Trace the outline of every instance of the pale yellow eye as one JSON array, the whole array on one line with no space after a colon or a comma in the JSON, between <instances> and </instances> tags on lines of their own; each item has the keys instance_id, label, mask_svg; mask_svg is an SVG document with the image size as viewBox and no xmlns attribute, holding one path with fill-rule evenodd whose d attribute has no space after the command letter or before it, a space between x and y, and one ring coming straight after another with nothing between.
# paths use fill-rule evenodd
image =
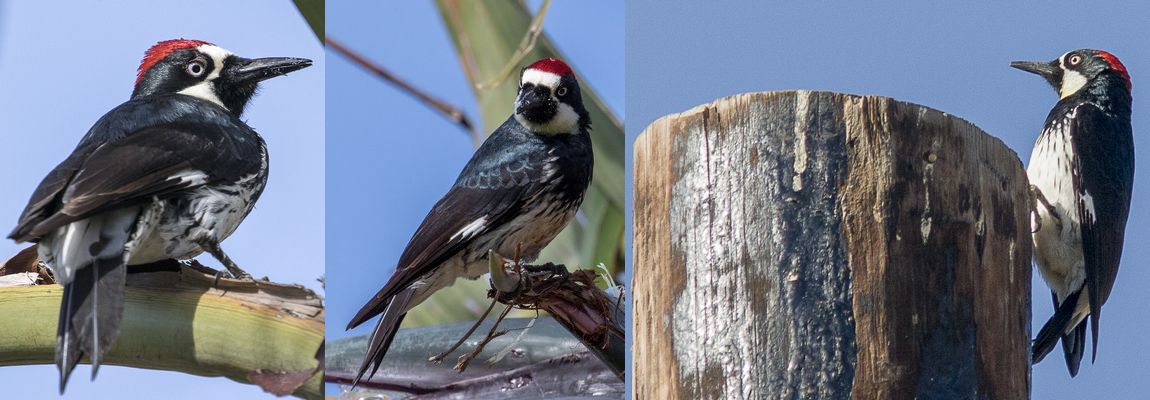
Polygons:
<instances>
[{"instance_id":1,"label":"pale yellow eye","mask_svg":"<svg viewBox=\"0 0 1150 400\"><path fill-rule=\"evenodd\" d=\"M1081 56L1077 54L1074 54L1069 57L1067 61L1069 65L1074 66L1078 65L1082 60Z\"/></svg>"},{"instance_id":2,"label":"pale yellow eye","mask_svg":"<svg viewBox=\"0 0 1150 400\"><path fill-rule=\"evenodd\" d=\"M186 69L187 73L194 77L198 77L202 75L205 71L206 67L203 61L197 59L187 64Z\"/></svg>"},{"instance_id":3,"label":"pale yellow eye","mask_svg":"<svg viewBox=\"0 0 1150 400\"><path fill-rule=\"evenodd\" d=\"M557 89L556 94L558 96L564 96L566 95L568 91L566 87L561 87Z\"/></svg>"}]
</instances>

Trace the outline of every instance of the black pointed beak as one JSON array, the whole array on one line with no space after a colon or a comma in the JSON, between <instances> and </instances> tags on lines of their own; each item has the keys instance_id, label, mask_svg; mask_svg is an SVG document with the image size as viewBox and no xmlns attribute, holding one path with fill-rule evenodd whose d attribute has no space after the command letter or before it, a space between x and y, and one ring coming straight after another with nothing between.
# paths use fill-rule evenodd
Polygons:
<instances>
[{"instance_id":1,"label":"black pointed beak","mask_svg":"<svg viewBox=\"0 0 1150 400\"><path fill-rule=\"evenodd\" d=\"M312 61L308 59L284 57L271 57L267 58L245 59L241 60L237 68L231 71L232 79L238 82L248 81L253 82L257 82L279 76L305 68L312 65Z\"/></svg>"},{"instance_id":2,"label":"black pointed beak","mask_svg":"<svg viewBox=\"0 0 1150 400\"><path fill-rule=\"evenodd\" d=\"M1050 62L1016 61L1010 63L1011 67L1039 75L1046 79L1048 83L1058 90L1062 76L1062 71L1057 60Z\"/></svg>"},{"instance_id":3,"label":"black pointed beak","mask_svg":"<svg viewBox=\"0 0 1150 400\"><path fill-rule=\"evenodd\" d=\"M534 86L525 90L521 90L516 102L516 113L522 116L527 120L534 123L545 123L553 118L558 109L558 105L551 95L550 89L542 86Z\"/></svg>"}]
</instances>

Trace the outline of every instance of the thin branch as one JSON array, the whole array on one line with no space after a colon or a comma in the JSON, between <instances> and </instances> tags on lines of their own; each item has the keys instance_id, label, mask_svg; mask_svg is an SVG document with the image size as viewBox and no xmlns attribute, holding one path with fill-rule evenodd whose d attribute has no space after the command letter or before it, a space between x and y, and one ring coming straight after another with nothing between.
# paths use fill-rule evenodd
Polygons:
<instances>
[{"instance_id":1,"label":"thin branch","mask_svg":"<svg viewBox=\"0 0 1150 400\"><path fill-rule=\"evenodd\" d=\"M509 304L496 319L488 333L475 347L472 351L459 357L453 369L461 373L465 371L471 360L478 356L489 343L496 338L504 335L508 331L497 331L500 324L514 307Z\"/></svg>"},{"instance_id":2,"label":"thin branch","mask_svg":"<svg viewBox=\"0 0 1150 400\"><path fill-rule=\"evenodd\" d=\"M438 364L449 355L465 343L468 338L472 335L486 318L492 310L497 302L492 300L489 306L486 310L470 329L453 345L446 350L428 359L429 362Z\"/></svg>"},{"instance_id":3,"label":"thin branch","mask_svg":"<svg viewBox=\"0 0 1150 400\"><path fill-rule=\"evenodd\" d=\"M489 263L493 286L488 295L502 303L521 309L546 311L583 343L622 379L625 360L623 314L620 308L622 291L617 299L613 299L593 284L596 276L594 271L581 269L571 273L564 266L550 263L539 265L521 265L515 260L510 272L504 265L493 261ZM504 282L501 289L493 288L496 282ZM490 259L498 258L489 253Z\"/></svg>"},{"instance_id":4,"label":"thin branch","mask_svg":"<svg viewBox=\"0 0 1150 400\"><path fill-rule=\"evenodd\" d=\"M471 134L475 128L460 108L451 105L428 94L405 81L396 75L348 48L335 39L328 37L325 42L329 47L375 75L397 86L403 91L407 92L460 126Z\"/></svg>"},{"instance_id":5,"label":"thin branch","mask_svg":"<svg viewBox=\"0 0 1150 400\"><path fill-rule=\"evenodd\" d=\"M528 30L518 46L516 52L495 77L488 81L480 83L475 85L478 90L485 90L500 85L509 78L528 53L533 50L539 37L543 30L543 23L551 2L550 0L544 0L537 13L529 26Z\"/></svg>"}]
</instances>

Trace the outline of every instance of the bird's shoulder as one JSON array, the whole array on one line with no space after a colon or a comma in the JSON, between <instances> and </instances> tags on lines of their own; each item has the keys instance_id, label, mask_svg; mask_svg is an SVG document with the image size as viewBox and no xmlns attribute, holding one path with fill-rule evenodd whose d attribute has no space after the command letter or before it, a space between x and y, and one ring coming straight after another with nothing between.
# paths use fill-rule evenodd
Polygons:
<instances>
[{"instance_id":1,"label":"bird's shoulder","mask_svg":"<svg viewBox=\"0 0 1150 400\"><path fill-rule=\"evenodd\" d=\"M528 131L512 119L492 133L476 151L460 173L453 188L480 190L506 189L526 186L544 181L554 174L554 163L558 160L552 151L554 146Z\"/></svg>"},{"instance_id":2,"label":"bird's shoulder","mask_svg":"<svg viewBox=\"0 0 1150 400\"><path fill-rule=\"evenodd\" d=\"M96 121L77 146L78 149L93 144L100 144L114 142L138 133L148 128L160 126L185 127L193 129L207 140L219 141L225 133L239 134L239 139L259 140L259 135L241 120L214 103L191 96L173 93L144 96L131 99L113 108Z\"/></svg>"}]
</instances>

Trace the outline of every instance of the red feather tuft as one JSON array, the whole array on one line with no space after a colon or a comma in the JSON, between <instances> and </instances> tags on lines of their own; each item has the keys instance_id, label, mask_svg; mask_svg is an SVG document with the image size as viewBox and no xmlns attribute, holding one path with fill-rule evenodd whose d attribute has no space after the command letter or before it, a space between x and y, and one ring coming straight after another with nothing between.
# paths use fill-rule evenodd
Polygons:
<instances>
[{"instance_id":1,"label":"red feather tuft","mask_svg":"<svg viewBox=\"0 0 1150 400\"><path fill-rule=\"evenodd\" d=\"M173 39L159 42L146 51L145 55L138 69L136 84L139 84L146 72L158 62L166 57L170 54L175 51L186 49L195 48L201 45L208 45L212 44L201 40L178 39Z\"/></svg>"},{"instance_id":2,"label":"red feather tuft","mask_svg":"<svg viewBox=\"0 0 1150 400\"><path fill-rule=\"evenodd\" d=\"M546 58L537 61L526 68L528 69L532 69L551 73L559 75L564 75L572 73L572 69L564 62L556 58Z\"/></svg>"},{"instance_id":3,"label":"red feather tuft","mask_svg":"<svg viewBox=\"0 0 1150 400\"><path fill-rule=\"evenodd\" d=\"M1118 58L1109 52L1101 50L1095 50L1094 52L1108 62L1111 68L1125 78L1127 89L1131 90L1131 80L1126 68Z\"/></svg>"}]
</instances>

